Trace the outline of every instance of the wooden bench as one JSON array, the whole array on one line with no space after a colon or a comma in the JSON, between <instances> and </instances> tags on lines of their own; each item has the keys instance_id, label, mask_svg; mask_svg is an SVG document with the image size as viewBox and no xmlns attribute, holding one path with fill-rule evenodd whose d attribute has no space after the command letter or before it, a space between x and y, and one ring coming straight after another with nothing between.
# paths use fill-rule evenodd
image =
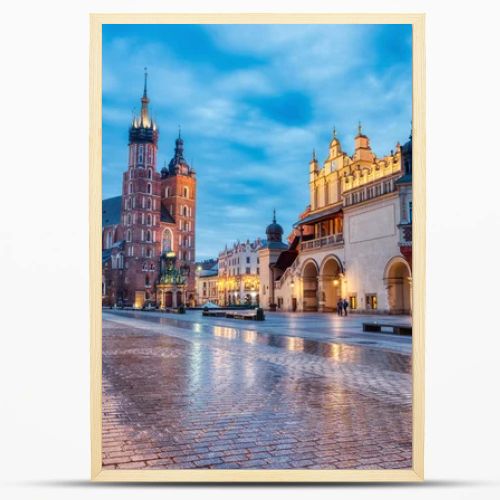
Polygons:
<instances>
[{"instance_id":1,"label":"wooden bench","mask_svg":"<svg viewBox=\"0 0 500 500\"><path fill-rule=\"evenodd\" d=\"M388 324L372 322L370 323L363 323L363 332L382 332L382 328L392 329L392 334L412 336L412 326L406 325Z\"/></svg>"},{"instance_id":2,"label":"wooden bench","mask_svg":"<svg viewBox=\"0 0 500 500\"><path fill-rule=\"evenodd\" d=\"M183 307L179 307L175 308L171 307L168 307L161 310L161 311L166 313L181 314L185 314L185 308Z\"/></svg>"},{"instance_id":3,"label":"wooden bench","mask_svg":"<svg viewBox=\"0 0 500 500\"><path fill-rule=\"evenodd\" d=\"M235 311L208 310L210 309L203 310L202 316L207 317L224 317L230 319L248 320L263 321L265 318L263 310L259 308L248 311L235 310Z\"/></svg>"}]
</instances>

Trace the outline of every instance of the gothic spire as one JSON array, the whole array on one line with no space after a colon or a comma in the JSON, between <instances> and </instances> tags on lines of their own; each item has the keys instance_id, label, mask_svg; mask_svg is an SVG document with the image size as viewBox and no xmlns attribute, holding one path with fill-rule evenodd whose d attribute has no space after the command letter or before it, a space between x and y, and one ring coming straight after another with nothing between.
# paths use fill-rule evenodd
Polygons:
<instances>
[{"instance_id":1,"label":"gothic spire","mask_svg":"<svg viewBox=\"0 0 500 500\"><path fill-rule=\"evenodd\" d=\"M143 95L141 99L141 125L144 126L149 127L151 120L150 121L148 106L149 100L147 96L147 78L148 74L145 66L144 71L145 71L144 78L144 88Z\"/></svg>"},{"instance_id":2,"label":"gothic spire","mask_svg":"<svg viewBox=\"0 0 500 500\"><path fill-rule=\"evenodd\" d=\"M144 70L144 85L143 98L147 98L147 79L148 75L147 71L147 67L145 67Z\"/></svg>"}]
</instances>

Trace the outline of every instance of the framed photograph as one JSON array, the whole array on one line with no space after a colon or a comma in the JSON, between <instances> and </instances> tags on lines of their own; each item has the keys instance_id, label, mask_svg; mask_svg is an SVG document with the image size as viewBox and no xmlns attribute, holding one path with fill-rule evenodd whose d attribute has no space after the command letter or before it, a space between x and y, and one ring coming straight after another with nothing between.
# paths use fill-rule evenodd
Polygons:
<instances>
[{"instance_id":1,"label":"framed photograph","mask_svg":"<svg viewBox=\"0 0 500 500\"><path fill-rule=\"evenodd\" d=\"M90 16L90 244L92 479L98 481L239 482L423 481L425 266L425 96L424 14L96 14Z\"/></svg>"}]
</instances>

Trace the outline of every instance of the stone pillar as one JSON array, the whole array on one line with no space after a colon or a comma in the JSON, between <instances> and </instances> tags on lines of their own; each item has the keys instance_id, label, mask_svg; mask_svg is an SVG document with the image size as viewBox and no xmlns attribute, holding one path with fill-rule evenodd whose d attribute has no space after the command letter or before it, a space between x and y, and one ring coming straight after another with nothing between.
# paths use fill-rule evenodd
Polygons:
<instances>
[{"instance_id":1,"label":"stone pillar","mask_svg":"<svg viewBox=\"0 0 500 500\"><path fill-rule=\"evenodd\" d=\"M413 289L412 278L411 276L406 278L408 280L409 288L409 292L410 310L410 315L414 314L413 313Z\"/></svg>"},{"instance_id":2,"label":"stone pillar","mask_svg":"<svg viewBox=\"0 0 500 500\"><path fill-rule=\"evenodd\" d=\"M339 294L341 298L345 298L348 299L347 292L347 283L345 283L345 276L343 273L339 273L335 279L338 279L339 283L338 288L338 294Z\"/></svg>"},{"instance_id":3,"label":"stone pillar","mask_svg":"<svg viewBox=\"0 0 500 500\"><path fill-rule=\"evenodd\" d=\"M322 276L318 276L317 279L318 284L317 289L317 297L318 311L321 312L325 312L326 303L325 288L325 280L326 278Z\"/></svg>"}]
</instances>

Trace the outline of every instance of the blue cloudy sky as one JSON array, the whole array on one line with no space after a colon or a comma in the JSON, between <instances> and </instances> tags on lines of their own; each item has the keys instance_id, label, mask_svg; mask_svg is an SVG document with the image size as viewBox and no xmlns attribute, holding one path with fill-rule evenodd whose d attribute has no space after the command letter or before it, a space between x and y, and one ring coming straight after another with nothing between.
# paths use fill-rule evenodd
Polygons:
<instances>
[{"instance_id":1,"label":"blue cloudy sky","mask_svg":"<svg viewBox=\"0 0 500 500\"><path fill-rule=\"evenodd\" d=\"M143 83L143 67L148 66L148 90L152 112L160 127L159 168L171 158L179 123L185 140L185 157L194 167L198 176L197 259L215 256L226 244L262 236L275 208L286 235L308 203L308 164L314 147L320 160L325 159L334 124L345 152L351 153L359 119L376 155L384 156L399 142L403 143L409 135L411 119L411 25L106 25L103 29L103 194L105 198L121 194L122 172L126 169L128 128L133 110L139 110Z\"/></svg>"}]
</instances>

